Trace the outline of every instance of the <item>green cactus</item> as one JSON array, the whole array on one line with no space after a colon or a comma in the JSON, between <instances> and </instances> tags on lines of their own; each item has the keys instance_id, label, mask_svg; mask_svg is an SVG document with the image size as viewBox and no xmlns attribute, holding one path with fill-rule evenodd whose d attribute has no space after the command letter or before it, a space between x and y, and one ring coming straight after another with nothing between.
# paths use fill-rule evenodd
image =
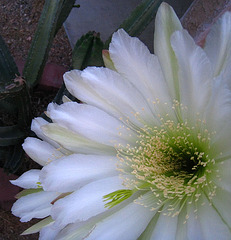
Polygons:
<instances>
[{"instance_id":1,"label":"green cactus","mask_svg":"<svg viewBox=\"0 0 231 240\"><path fill-rule=\"evenodd\" d=\"M69 14L73 6L74 6L75 0L46 0L44 6L43 10L41 14L36 32L33 39L25 65L23 72L23 75L26 80L29 87L34 87L38 82L42 74L48 55L51 45L56 33L62 25L66 18Z\"/></svg>"},{"instance_id":2,"label":"green cactus","mask_svg":"<svg viewBox=\"0 0 231 240\"><path fill-rule=\"evenodd\" d=\"M94 32L88 32L87 34L82 36L77 42L73 50L72 57L72 65L74 69L78 69L82 70L88 66L103 66L102 52L104 45L104 44L101 40L99 34Z\"/></svg>"},{"instance_id":3,"label":"green cactus","mask_svg":"<svg viewBox=\"0 0 231 240\"><path fill-rule=\"evenodd\" d=\"M1 36L0 37L0 79L0 100L2 95L6 90L8 88L10 92L10 84L14 83L13 82L12 80L17 76L19 76L18 68L17 67L12 56L11 55L7 47L7 46Z\"/></svg>"},{"instance_id":4,"label":"green cactus","mask_svg":"<svg viewBox=\"0 0 231 240\"><path fill-rule=\"evenodd\" d=\"M20 77L17 67L3 39L0 36L0 101L1 113L10 115L15 121L9 126L0 120L0 158L1 162L4 162L3 167L9 172L15 172L20 165L24 157L23 150L21 146L25 138L29 135L32 116L29 91L28 89L36 85L41 75L53 40L58 30L62 25L74 5L75 0L46 0L44 6L38 25L36 33L30 49L23 73L25 78Z\"/></svg>"},{"instance_id":5,"label":"green cactus","mask_svg":"<svg viewBox=\"0 0 231 240\"><path fill-rule=\"evenodd\" d=\"M3 122L1 123L0 130L0 152L1 156L0 160L5 162L3 166L5 169L13 173L19 166L23 156L23 150L21 145L28 132L28 127L31 121L31 116L29 95L25 85L25 81L19 77L18 69L4 41L0 35L0 104L3 114L7 113L13 116L17 120L16 124L9 126L5 126Z\"/></svg>"},{"instance_id":6,"label":"green cactus","mask_svg":"<svg viewBox=\"0 0 231 240\"><path fill-rule=\"evenodd\" d=\"M160 5L163 0L145 0L131 13L130 17L123 22L119 27L120 28L122 28L126 30L130 36L139 36L155 16L158 9Z\"/></svg>"}]
</instances>

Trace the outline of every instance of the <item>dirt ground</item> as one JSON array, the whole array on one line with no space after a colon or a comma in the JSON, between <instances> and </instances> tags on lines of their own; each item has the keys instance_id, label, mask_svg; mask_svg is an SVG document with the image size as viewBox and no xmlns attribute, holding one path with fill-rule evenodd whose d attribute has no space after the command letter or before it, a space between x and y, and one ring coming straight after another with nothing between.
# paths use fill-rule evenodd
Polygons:
<instances>
[{"instance_id":1,"label":"dirt ground","mask_svg":"<svg viewBox=\"0 0 231 240\"><path fill-rule=\"evenodd\" d=\"M0 7L0 33L8 45L11 52L15 59L21 59L25 60L37 25L44 2L44 0L1 0ZM63 28L62 28L57 35L50 52L50 56L48 62L56 63L65 67L69 67L70 63L70 59L71 51L69 43Z\"/></svg>"},{"instance_id":2,"label":"dirt ground","mask_svg":"<svg viewBox=\"0 0 231 240\"><path fill-rule=\"evenodd\" d=\"M37 24L44 2L44 0L1 0L0 5L0 33L7 44L15 60L25 60L27 56L28 52ZM34 234L25 236L19 236L23 231L32 225L32 223L21 223L18 218L13 216L10 211L6 211L0 208L0 240L12 240L37 239L38 235ZM49 57L48 62L54 63L69 68L71 59L71 49L63 27L58 33L52 45ZM56 90L46 90L39 88L34 91L32 98L32 102L34 110L34 115L38 115L43 111L44 111L47 105L54 97L56 93Z\"/></svg>"}]
</instances>

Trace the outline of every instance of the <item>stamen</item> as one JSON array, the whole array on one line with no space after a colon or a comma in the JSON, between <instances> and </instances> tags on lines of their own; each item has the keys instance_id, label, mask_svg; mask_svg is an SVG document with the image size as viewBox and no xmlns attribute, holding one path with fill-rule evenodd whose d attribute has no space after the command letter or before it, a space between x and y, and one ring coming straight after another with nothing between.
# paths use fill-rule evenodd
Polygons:
<instances>
[{"instance_id":1,"label":"stamen","mask_svg":"<svg viewBox=\"0 0 231 240\"><path fill-rule=\"evenodd\" d=\"M117 144L117 156L119 160L118 170L127 175L131 175L135 178L124 178L124 185L129 186L130 190L120 190L104 196L105 201L112 200L105 206L112 207L128 198L136 191L140 191L141 195L146 196L138 198L135 202L151 209L152 210L161 209L168 212L167 215L175 216L178 215L186 203L198 202L201 197L200 189L206 188L210 201L215 195L216 189L209 176L213 173L211 166L215 164L214 159L210 157L210 140L215 133L210 133L207 128L205 121L200 119L198 114L198 118L193 126L188 120L175 122L177 121L169 119L167 114L164 118L159 115L160 126L151 126L146 125L140 129L136 129L137 139L134 146ZM185 111L185 116L188 109L177 101L175 101L172 107L178 113ZM148 190L150 195L144 195ZM157 99L155 105L160 103ZM141 187L146 183L145 188ZM137 117L140 114L136 113Z\"/></svg>"}]
</instances>

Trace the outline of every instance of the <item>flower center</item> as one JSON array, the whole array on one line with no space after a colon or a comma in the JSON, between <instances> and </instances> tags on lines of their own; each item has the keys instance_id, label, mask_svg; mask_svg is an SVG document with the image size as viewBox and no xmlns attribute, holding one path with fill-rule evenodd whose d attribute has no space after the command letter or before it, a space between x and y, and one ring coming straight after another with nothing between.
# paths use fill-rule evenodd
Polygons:
<instances>
[{"instance_id":1,"label":"flower center","mask_svg":"<svg viewBox=\"0 0 231 240\"><path fill-rule=\"evenodd\" d=\"M124 149L119 149L119 157L122 162L126 162L127 166L130 167L130 171L137 179L153 183L157 181L156 179L162 176L162 178L169 178L173 179L175 178L184 180L184 185L191 179L196 176L197 178L204 175L204 171L207 164L210 160L208 155L210 135L206 129L202 133L195 130L197 128L188 126L187 122L174 124L174 122L169 120L163 124L159 128L157 127L152 128L147 127L140 132L139 133L136 147L127 147Z\"/></svg>"},{"instance_id":2,"label":"flower center","mask_svg":"<svg viewBox=\"0 0 231 240\"><path fill-rule=\"evenodd\" d=\"M214 160L210 158L209 154L211 134L206 128L206 124L201 122L195 126L191 126L186 122L176 123L170 120L166 120L161 126L152 128L147 126L141 130L137 132L137 136L136 147L127 146L125 147L121 146L117 148L118 153L118 157L120 161L118 169L130 178L124 177L124 184L134 192L139 191L144 193L151 192L150 198L154 201L148 201L148 204L141 201L141 204L154 209L159 208L161 204L169 200L176 200L180 201L186 198L193 198L197 201L200 196L200 190L208 185L209 177L211 167L214 163ZM109 196L113 203L113 197L118 196L116 192ZM129 192L124 192L124 197L126 194L126 199L133 193ZM154 202L158 203L158 207Z\"/></svg>"}]
</instances>

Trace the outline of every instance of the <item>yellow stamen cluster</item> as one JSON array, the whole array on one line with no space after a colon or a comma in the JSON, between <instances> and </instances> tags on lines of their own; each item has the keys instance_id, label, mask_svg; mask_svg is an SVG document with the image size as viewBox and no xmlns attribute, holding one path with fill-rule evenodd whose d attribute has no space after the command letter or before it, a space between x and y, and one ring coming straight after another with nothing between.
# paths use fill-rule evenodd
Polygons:
<instances>
[{"instance_id":1,"label":"yellow stamen cluster","mask_svg":"<svg viewBox=\"0 0 231 240\"><path fill-rule=\"evenodd\" d=\"M196 202L200 197L199 190L210 185L211 191L211 195L214 195L215 187L209 181L209 174L211 174L211 167L214 163L214 159L209 156L211 134L206 128L206 124L199 120L197 125L191 126L186 122L180 122L176 123L170 120L166 120L160 127L150 127L146 126L138 132L136 147L127 146L118 148L118 157L120 161L118 168L125 173L132 174L133 178L124 180L125 184L139 190L149 190L152 194L154 200L158 199L158 207L168 200L172 200L177 199L178 203L186 198L193 198ZM150 205L155 210L152 203L144 205ZM141 187L146 183L145 188Z\"/></svg>"}]
</instances>

